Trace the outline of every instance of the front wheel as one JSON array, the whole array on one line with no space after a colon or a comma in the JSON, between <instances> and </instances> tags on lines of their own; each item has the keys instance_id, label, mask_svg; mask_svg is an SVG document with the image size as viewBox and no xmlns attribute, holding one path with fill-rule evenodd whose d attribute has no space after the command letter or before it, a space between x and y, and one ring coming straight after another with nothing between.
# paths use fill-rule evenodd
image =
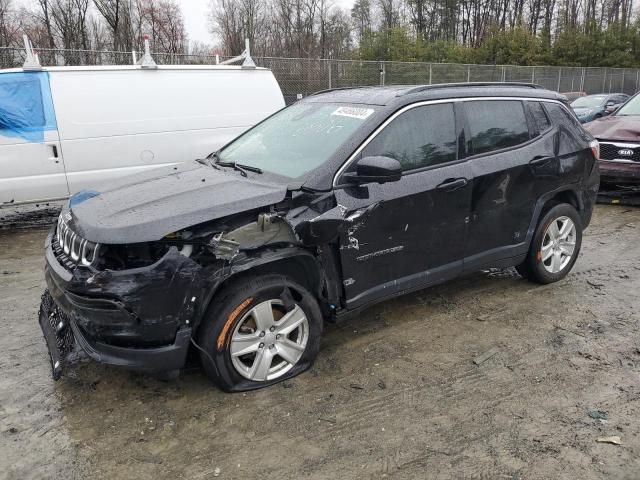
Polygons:
<instances>
[{"instance_id":1,"label":"front wheel","mask_svg":"<svg viewBox=\"0 0 640 480\"><path fill-rule=\"evenodd\" d=\"M308 369L312 364L318 352L323 325L321 311L313 295L303 287L282 275L260 275L234 283L224 289L204 319L198 334L198 342L202 349L201 360L207 375L225 391L246 391L264 387L292 377Z\"/></svg>"},{"instance_id":2,"label":"front wheel","mask_svg":"<svg viewBox=\"0 0 640 480\"><path fill-rule=\"evenodd\" d=\"M579 214L573 206L568 204L559 204L550 209L539 222L533 237L530 249L524 262L516 268L521 275L534 282L545 284L552 283L560 280L568 274L577 259L581 247L582 235L582 224Z\"/></svg>"}]
</instances>

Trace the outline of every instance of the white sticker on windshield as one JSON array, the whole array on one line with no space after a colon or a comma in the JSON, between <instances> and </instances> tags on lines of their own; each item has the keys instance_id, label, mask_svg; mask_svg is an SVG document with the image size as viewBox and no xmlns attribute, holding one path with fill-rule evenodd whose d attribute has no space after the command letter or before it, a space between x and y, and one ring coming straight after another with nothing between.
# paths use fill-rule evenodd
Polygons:
<instances>
[{"instance_id":1,"label":"white sticker on windshield","mask_svg":"<svg viewBox=\"0 0 640 480\"><path fill-rule=\"evenodd\" d=\"M362 108L354 107L339 107L331 114L334 115L355 118L363 120L369 117L374 111L373 109Z\"/></svg>"}]
</instances>

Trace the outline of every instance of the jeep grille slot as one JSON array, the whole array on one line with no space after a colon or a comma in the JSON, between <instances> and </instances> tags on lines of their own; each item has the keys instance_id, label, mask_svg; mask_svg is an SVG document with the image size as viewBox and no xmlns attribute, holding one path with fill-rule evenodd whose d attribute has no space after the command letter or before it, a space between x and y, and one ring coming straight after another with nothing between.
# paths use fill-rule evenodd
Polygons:
<instances>
[{"instance_id":1,"label":"jeep grille slot","mask_svg":"<svg viewBox=\"0 0 640 480\"><path fill-rule=\"evenodd\" d=\"M89 266L95 261L99 245L82 238L72 230L60 216L57 224L53 247L56 257L61 264L70 270L75 266L80 265Z\"/></svg>"}]
</instances>

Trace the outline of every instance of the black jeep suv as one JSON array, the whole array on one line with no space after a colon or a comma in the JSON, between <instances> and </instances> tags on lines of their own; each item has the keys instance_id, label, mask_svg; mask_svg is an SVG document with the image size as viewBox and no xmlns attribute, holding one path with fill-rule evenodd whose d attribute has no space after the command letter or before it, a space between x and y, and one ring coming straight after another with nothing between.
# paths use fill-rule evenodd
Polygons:
<instances>
[{"instance_id":1,"label":"black jeep suv","mask_svg":"<svg viewBox=\"0 0 640 480\"><path fill-rule=\"evenodd\" d=\"M318 352L324 319L333 320L382 300L433 285L478 269L515 266L524 277L540 283L558 282L570 271L579 253L583 229L589 224L599 183L597 142L585 132L558 94L527 84L454 84L450 85L338 89L315 94L271 116L204 160L146 172L99 191L85 191L73 196L46 241L46 290L39 318L51 355L54 377L60 376L67 355L75 344L98 362L146 370L176 370L183 366L189 347L198 352L207 374L224 390L237 391L259 388L291 377L309 368Z\"/></svg>"}]
</instances>

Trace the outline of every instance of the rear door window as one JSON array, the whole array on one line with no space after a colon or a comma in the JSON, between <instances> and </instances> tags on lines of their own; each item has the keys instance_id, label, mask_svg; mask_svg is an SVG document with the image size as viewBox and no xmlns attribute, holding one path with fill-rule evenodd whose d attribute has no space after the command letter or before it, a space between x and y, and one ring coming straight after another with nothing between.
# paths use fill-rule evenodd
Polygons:
<instances>
[{"instance_id":1,"label":"rear door window","mask_svg":"<svg viewBox=\"0 0 640 480\"><path fill-rule=\"evenodd\" d=\"M516 146L530 140L529 129L522 102L517 100L497 100L495 101L476 101L464 102L466 115L471 137L471 146L473 155L481 154Z\"/></svg>"},{"instance_id":2,"label":"rear door window","mask_svg":"<svg viewBox=\"0 0 640 480\"><path fill-rule=\"evenodd\" d=\"M399 161L404 171L419 169L456 160L457 156L457 147L454 108L452 103L428 105L413 108L399 115L374 138L363 150L363 156L388 156Z\"/></svg>"}]
</instances>

